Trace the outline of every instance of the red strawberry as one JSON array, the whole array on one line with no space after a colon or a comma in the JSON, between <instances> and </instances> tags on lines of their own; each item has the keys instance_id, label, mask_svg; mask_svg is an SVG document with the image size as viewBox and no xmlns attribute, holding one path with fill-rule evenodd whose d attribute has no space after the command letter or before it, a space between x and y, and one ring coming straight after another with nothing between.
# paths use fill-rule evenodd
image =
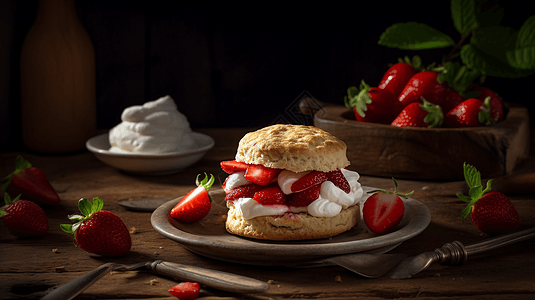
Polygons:
<instances>
[{"instance_id":1,"label":"red strawberry","mask_svg":"<svg viewBox=\"0 0 535 300\"><path fill-rule=\"evenodd\" d=\"M448 88L446 92L444 101L442 105L441 105L443 113L447 114L450 111L459 104L465 100L460 94L453 90Z\"/></svg>"},{"instance_id":2,"label":"red strawberry","mask_svg":"<svg viewBox=\"0 0 535 300\"><path fill-rule=\"evenodd\" d=\"M411 196L414 191L412 191L406 194L401 194L397 193L398 184L394 178L393 178L395 186L394 192L381 190L376 190L369 192L373 194L365 201L363 208L363 218L368 228L373 232L377 234L383 234L390 231L402 221L405 209L403 200L400 198L407 198Z\"/></svg>"},{"instance_id":3,"label":"red strawberry","mask_svg":"<svg viewBox=\"0 0 535 300\"><path fill-rule=\"evenodd\" d=\"M398 115L402 108L399 102L393 94L386 90L375 87L371 87L362 81L359 89L353 86L348 88L348 95L344 97L344 100L346 107L353 109L357 121L377 123L390 124L394 118Z\"/></svg>"},{"instance_id":4,"label":"red strawberry","mask_svg":"<svg viewBox=\"0 0 535 300\"><path fill-rule=\"evenodd\" d=\"M241 186L233 189L226 194L225 199L226 201L230 201L235 200L241 198L252 198L255 194L256 192L261 190L265 188L265 186L263 186L252 184L248 184L250 185Z\"/></svg>"},{"instance_id":5,"label":"red strawberry","mask_svg":"<svg viewBox=\"0 0 535 300\"><path fill-rule=\"evenodd\" d=\"M350 193L351 189L349 183L345 177L340 169L337 169L337 170L326 172L327 178L329 181L333 182L335 186L336 186L342 190L346 193Z\"/></svg>"},{"instance_id":6,"label":"red strawberry","mask_svg":"<svg viewBox=\"0 0 535 300\"><path fill-rule=\"evenodd\" d=\"M406 62L399 62L390 67L386 72L377 87L388 91L397 98L411 77L418 73L418 70Z\"/></svg>"},{"instance_id":7,"label":"red strawberry","mask_svg":"<svg viewBox=\"0 0 535 300\"><path fill-rule=\"evenodd\" d=\"M272 182L278 175L282 170L280 169L271 168L258 164L252 164L247 166L248 167L245 173L244 178L253 183L259 185L266 185Z\"/></svg>"},{"instance_id":8,"label":"red strawberry","mask_svg":"<svg viewBox=\"0 0 535 300\"><path fill-rule=\"evenodd\" d=\"M37 168L32 166L30 163L20 156L17 156L15 171L3 179L7 181L2 188L3 190L12 195L21 195L22 198L28 200L33 201L41 205L55 205L60 202L60 198L42 171Z\"/></svg>"},{"instance_id":9,"label":"red strawberry","mask_svg":"<svg viewBox=\"0 0 535 300\"><path fill-rule=\"evenodd\" d=\"M200 291L200 286L198 283L192 282L182 282L168 290L172 295L176 297L180 300L192 300L197 299L198 296Z\"/></svg>"},{"instance_id":10,"label":"red strawberry","mask_svg":"<svg viewBox=\"0 0 535 300\"><path fill-rule=\"evenodd\" d=\"M231 160L229 161L222 161L221 160L220 165L223 171L229 174L232 174L236 172L243 171L247 170L248 164L242 162L238 162L235 160Z\"/></svg>"},{"instance_id":11,"label":"red strawberry","mask_svg":"<svg viewBox=\"0 0 535 300\"><path fill-rule=\"evenodd\" d=\"M307 206L319 197L321 189L321 184L318 184L300 192L288 195L287 205L289 206L296 207L300 207Z\"/></svg>"},{"instance_id":12,"label":"red strawberry","mask_svg":"<svg viewBox=\"0 0 535 300\"><path fill-rule=\"evenodd\" d=\"M487 182L487 186L484 190L481 181L481 176L475 167L465 163L463 166L464 175L470 189L468 196L458 193L457 197L470 204L463 210L461 215L464 220L469 214L474 224L480 231L490 235L497 235L507 233L515 230L519 225L519 214L507 196L502 193L495 191L487 193L491 188L492 179Z\"/></svg>"},{"instance_id":13,"label":"red strawberry","mask_svg":"<svg viewBox=\"0 0 535 300\"><path fill-rule=\"evenodd\" d=\"M443 118L441 107L433 104L429 102L422 98L423 104L419 102L413 102L406 106L391 124L392 126L403 127L427 127L429 128L438 127L442 124Z\"/></svg>"},{"instance_id":14,"label":"red strawberry","mask_svg":"<svg viewBox=\"0 0 535 300\"><path fill-rule=\"evenodd\" d=\"M292 193L296 193L304 190L309 188L310 187L321 183L327 180L327 176L324 172L318 171L313 171L300 178L291 185L291 189Z\"/></svg>"},{"instance_id":15,"label":"red strawberry","mask_svg":"<svg viewBox=\"0 0 535 300\"><path fill-rule=\"evenodd\" d=\"M0 218L2 218L6 227L13 235L24 238L45 235L48 231L49 227L47 217L43 209L34 202L26 200L19 200L20 195L12 200L6 192L4 195L5 206L0 208Z\"/></svg>"},{"instance_id":16,"label":"red strawberry","mask_svg":"<svg viewBox=\"0 0 535 300\"><path fill-rule=\"evenodd\" d=\"M503 120L504 117L503 102L502 98L497 94L493 91L485 87L479 87L475 89L476 90L474 91L482 93L476 98L484 102L487 97L490 97L490 114L493 119L497 122Z\"/></svg>"},{"instance_id":17,"label":"red strawberry","mask_svg":"<svg viewBox=\"0 0 535 300\"><path fill-rule=\"evenodd\" d=\"M70 215L68 218L76 224L61 224L60 226L63 231L69 233L74 233L75 243L82 249L88 252L104 256L121 256L127 254L131 248L131 237L128 229L122 220L116 215L108 211L102 210L103 206L103 200L97 197L91 202L84 198L79 200L78 205L81 215Z\"/></svg>"},{"instance_id":18,"label":"red strawberry","mask_svg":"<svg viewBox=\"0 0 535 300\"><path fill-rule=\"evenodd\" d=\"M286 196L282 191L278 185L273 185L256 192L253 197L254 200L263 205L285 204L286 200Z\"/></svg>"},{"instance_id":19,"label":"red strawberry","mask_svg":"<svg viewBox=\"0 0 535 300\"><path fill-rule=\"evenodd\" d=\"M448 126L453 127L471 127L494 124L492 123L496 122L490 117L489 99L484 102L474 98L470 98L462 102L449 112L446 115L444 119Z\"/></svg>"},{"instance_id":20,"label":"red strawberry","mask_svg":"<svg viewBox=\"0 0 535 300\"><path fill-rule=\"evenodd\" d=\"M208 192L215 180L213 175L210 174L210 179L205 172L205 177L201 182L199 179L200 173L196 178L196 183L197 187L184 196L173 208L170 213L170 216L178 221L189 222L189 223L198 221L204 218L209 212L211 208L211 197Z\"/></svg>"},{"instance_id":21,"label":"red strawberry","mask_svg":"<svg viewBox=\"0 0 535 300\"><path fill-rule=\"evenodd\" d=\"M433 104L442 105L445 98L447 88L446 84L437 82L438 73L433 71L424 71L416 74L409 80L397 99L401 102L404 107L413 102L420 102L422 97Z\"/></svg>"}]
</instances>

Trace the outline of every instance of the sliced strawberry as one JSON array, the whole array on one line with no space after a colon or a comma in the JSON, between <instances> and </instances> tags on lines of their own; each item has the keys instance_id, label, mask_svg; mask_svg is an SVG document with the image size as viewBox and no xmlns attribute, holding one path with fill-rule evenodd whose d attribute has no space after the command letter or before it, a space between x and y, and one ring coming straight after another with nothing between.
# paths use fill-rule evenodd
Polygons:
<instances>
[{"instance_id":1,"label":"sliced strawberry","mask_svg":"<svg viewBox=\"0 0 535 300\"><path fill-rule=\"evenodd\" d=\"M220 162L220 167L221 165L222 170L228 174L232 174L236 172L243 171L244 171L248 168L247 164L242 162L238 162L235 160L231 160L227 161L224 161Z\"/></svg>"},{"instance_id":2,"label":"sliced strawberry","mask_svg":"<svg viewBox=\"0 0 535 300\"><path fill-rule=\"evenodd\" d=\"M324 172L318 171L313 171L294 182L291 186L291 190L294 194L295 193L305 190L311 187L312 186L319 184L327 180L327 176Z\"/></svg>"},{"instance_id":3,"label":"sliced strawberry","mask_svg":"<svg viewBox=\"0 0 535 300\"><path fill-rule=\"evenodd\" d=\"M258 164L252 164L254 165L249 165L245 173L244 177L249 181L255 184L262 185L266 185L272 182L278 175L282 170L280 169L271 168Z\"/></svg>"},{"instance_id":4,"label":"sliced strawberry","mask_svg":"<svg viewBox=\"0 0 535 300\"><path fill-rule=\"evenodd\" d=\"M264 186L262 186L254 184L248 184L250 185L241 186L231 190L227 193L225 199L226 201L230 201L235 200L241 198L252 198L255 194L257 192L261 190L267 188Z\"/></svg>"},{"instance_id":5,"label":"sliced strawberry","mask_svg":"<svg viewBox=\"0 0 535 300\"><path fill-rule=\"evenodd\" d=\"M286 200L286 196L282 191L277 185L266 187L265 188L259 191L254 194L253 199L262 205L285 204Z\"/></svg>"},{"instance_id":6,"label":"sliced strawberry","mask_svg":"<svg viewBox=\"0 0 535 300\"><path fill-rule=\"evenodd\" d=\"M333 182L335 186L336 186L342 190L346 193L349 193L351 189L349 183L345 177L340 169L328 172L325 173L327 177L327 180Z\"/></svg>"},{"instance_id":7,"label":"sliced strawberry","mask_svg":"<svg viewBox=\"0 0 535 300\"><path fill-rule=\"evenodd\" d=\"M181 300L192 300L197 299L198 296L200 291L200 286L198 283L194 282L182 282L168 290L169 293Z\"/></svg>"},{"instance_id":8,"label":"sliced strawberry","mask_svg":"<svg viewBox=\"0 0 535 300\"><path fill-rule=\"evenodd\" d=\"M204 218L209 212L211 208L211 202L212 200L210 194L208 193L215 180L213 175L210 174L210 178L205 172L205 178L201 181L199 181L200 173L196 179L196 183L197 187L184 196L173 208L170 212L170 216L178 221L189 222L189 223L198 221Z\"/></svg>"},{"instance_id":9,"label":"sliced strawberry","mask_svg":"<svg viewBox=\"0 0 535 300\"><path fill-rule=\"evenodd\" d=\"M321 188L321 184L318 184L300 192L291 194L288 196L287 205L289 206L296 207L300 207L307 206L318 198L320 194Z\"/></svg>"}]
</instances>

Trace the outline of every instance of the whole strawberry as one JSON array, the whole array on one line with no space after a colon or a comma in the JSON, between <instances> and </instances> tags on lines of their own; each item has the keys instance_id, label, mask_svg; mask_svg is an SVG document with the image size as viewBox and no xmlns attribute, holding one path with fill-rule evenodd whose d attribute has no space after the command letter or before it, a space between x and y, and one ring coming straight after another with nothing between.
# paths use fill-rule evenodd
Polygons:
<instances>
[{"instance_id":1,"label":"whole strawberry","mask_svg":"<svg viewBox=\"0 0 535 300\"><path fill-rule=\"evenodd\" d=\"M490 99L486 99L483 103L480 99L471 98L462 102L445 115L444 119L447 125L451 127L474 127L494 124L495 120L491 118L490 111Z\"/></svg>"},{"instance_id":2,"label":"whole strawberry","mask_svg":"<svg viewBox=\"0 0 535 300\"><path fill-rule=\"evenodd\" d=\"M439 74L434 71L428 70L416 74L409 80L397 99L405 106L413 102L420 102L422 97L433 104L442 105L445 99L447 88L446 83L439 83L437 79Z\"/></svg>"},{"instance_id":3,"label":"whole strawberry","mask_svg":"<svg viewBox=\"0 0 535 300\"><path fill-rule=\"evenodd\" d=\"M469 204L463 211L461 215L464 220L469 214L474 224L480 231L490 235L497 235L507 233L515 230L519 224L519 214L507 196L497 191L487 193L491 188L492 179L487 182L487 186L484 190L481 181L481 176L475 167L465 163L463 166L464 175L469 188L469 197L459 193L456 196Z\"/></svg>"},{"instance_id":4,"label":"whole strawberry","mask_svg":"<svg viewBox=\"0 0 535 300\"><path fill-rule=\"evenodd\" d=\"M184 196L173 208L170 212L171 217L179 221L191 223L202 219L207 216L211 208L211 202L212 200L210 194L208 193L215 180L211 173L209 178L205 173L205 178L201 181L199 181L199 174L196 179L196 183L197 187Z\"/></svg>"},{"instance_id":5,"label":"whole strawberry","mask_svg":"<svg viewBox=\"0 0 535 300\"><path fill-rule=\"evenodd\" d=\"M128 229L122 220L116 215L110 212L102 210L103 206L103 200L97 197L91 202L84 198L79 200L78 205L81 215L70 215L69 218L75 224L61 224L60 226L63 231L69 233L74 233L75 243L82 249L88 252L104 256L121 256L127 254L131 248L131 237Z\"/></svg>"},{"instance_id":6,"label":"whole strawberry","mask_svg":"<svg viewBox=\"0 0 535 300\"><path fill-rule=\"evenodd\" d=\"M194 282L182 282L168 290L171 294L181 300L192 300L197 299L198 296L200 291L200 286L198 283Z\"/></svg>"},{"instance_id":7,"label":"whole strawberry","mask_svg":"<svg viewBox=\"0 0 535 300\"><path fill-rule=\"evenodd\" d=\"M493 120L497 122L503 120L504 116L503 100L500 96L493 91L485 87L479 87L474 90L480 94L477 99L484 101L489 97L490 114Z\"/></svg>"},{"instance_id":8,"label":"whole strawberry","mask_svg":"<svg viewBox=\"0 0 535 300\"><path fill-rule=\"evenodd\" d=\"M418 70L409 63L405 61L400 61L388 69L383 76L379 84L378 83L378 88L383 89L388 91L392 94L397 98L411 77L418 73ZM419 57L416 61L420 62ZM419 67L419 63L418 65L415 67Z\"/></svg>"},{"instance_id":9,"label":"whole strawberry","mask_svg":"<svg viewBox=\"0 0 535 300\"><path fill-rule=\"evenodd\" d=\"M45 235L48 231L49 227L46 214L42 208L34 202L26 200L19 200L20 195L12 200L6 192L4 195L5 206L0 208L0 218L2 218L6 227L10 233L16 236L24 238Z\"/></svg>"},{"instance_id":10,"label":"whole strawberry","mask_svg":"<svg viewBox=\"0 0 535 300\"><path fill-rule=\"evenodd\" d=\"M393 94L386 90L375 87L371 87L363 81L358 89L354 86L348 88L348 95L344 97L345 106L354 110L356 121L376 123L390 124L403 108L399 102Z\"/></svg>"},{"instance_id":11,"label":"whole strawberry","mask_svg":"<svg viewBox=\"0 0 535 300\"><path fill-rule=\"evenodd\" d=\"M446 92L445 91L445 96L443 104L441 105L443 113L446 114L449 112L458 105L465 100L459 93L453 90L448 88Z\"/></svg>"},{"instance_id":12,"label":"whole strawberry","mask_svg":"<svg viewBox=\"0 0 535 300\"><path fill-rule=\"evenodd\" d=\"M443 120L443 116L442 111L440 106L431 103L422 98L423 104L419 102L413 102L406 106L391 124L392 126L401 127L427 127L429 128L438 127L442 124Z\"/></svg>"},{"instance_id":13,"label":"whole strawberry","mask_svg":"<svg viewBox=\"0 0 535 300\"><path fill-rule=\"evenodd\" d=\"M22 198L28 200L33 201L41 205L55 205L60 202L60 198L42 171L37 168L32 166L30 163L20 156L18 156L16 162L15 171L4 178L5 183L2 188L6 192L12 195L21 195Z\"/></svg>"},{"instance_id":14,"label":"whole strawberry","mask_svg":"<svg viewBox=\"0 0 535 300\"><path fill-rule=\"evenodd\" d=\"M412 191L406 194L399 194L397 191L398 185L395 179L393 179L395 186L395 191L375 190L368 193L373 193L365 202L363 208L363 218L368 228L373 232L379 234L383 234L390 231L402 221L405 210L404 201L400 198L407 198L411 196L414 191Z\"/></svg>"}]
</instances>

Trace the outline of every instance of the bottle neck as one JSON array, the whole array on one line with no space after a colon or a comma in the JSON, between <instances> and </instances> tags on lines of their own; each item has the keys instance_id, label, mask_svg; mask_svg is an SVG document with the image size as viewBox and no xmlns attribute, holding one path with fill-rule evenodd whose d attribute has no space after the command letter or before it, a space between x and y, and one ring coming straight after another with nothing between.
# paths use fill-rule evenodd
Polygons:
<instances>
[{"instance_id":1,"label":"bottle neck","mask_svg":"<svg viewBox=\"0 0 535 300\"><path fill-rule=\"evenodd\" d=\"M76 10L75 0L39 0L38 2L37 13L36 17L35 22L42 22L58 24L71 24L79 22Z\"/></svg>"}]
</instances>

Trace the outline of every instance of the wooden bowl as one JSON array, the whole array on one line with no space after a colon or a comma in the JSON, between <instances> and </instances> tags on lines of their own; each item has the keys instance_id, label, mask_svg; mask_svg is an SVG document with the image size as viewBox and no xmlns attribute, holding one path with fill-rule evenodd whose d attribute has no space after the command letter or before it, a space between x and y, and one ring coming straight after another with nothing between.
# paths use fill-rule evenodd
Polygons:
<instances>
[{"instance_id":1,"label":"wooden bowl","mask_svg":"<svg viewBox=\"0 0 535 300\"><path fill-rule=\"evenodd\" d=\"M474 166L481 172L482 178L489 178L508 174L523 160L528 157L530 128L527 108L519 105L509 104L509 112L504 120L492 126L465 128L401 128L388 125L360 122L356 121L353 111L344 106L326 105L317 110L314 115L314 125L329 132L344 141L348 148L347 153L352 169L362 174L375 176L427 180L464 180L463 169L464 161Z\"/></svg>"}]
</instances>

